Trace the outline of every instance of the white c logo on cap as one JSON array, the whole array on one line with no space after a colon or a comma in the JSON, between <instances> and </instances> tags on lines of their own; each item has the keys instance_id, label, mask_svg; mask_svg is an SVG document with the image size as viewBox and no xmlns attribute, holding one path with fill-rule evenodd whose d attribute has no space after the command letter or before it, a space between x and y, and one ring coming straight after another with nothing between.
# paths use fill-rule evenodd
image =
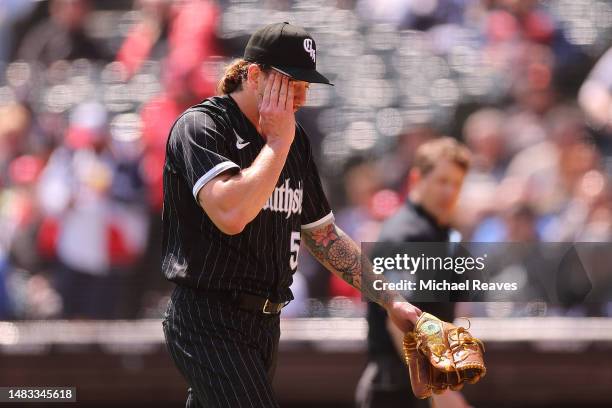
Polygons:
<instances>
[{"instance_id":1,"label":"white c logo on cap","mask_svg":"<svg viewBox=\"0 0 612 408\"><path fill-rule=\"evenodd\" d=\"M310 56L312 58L313 62L316 62L316 51L313 47L313 40L309 38L305 38L303 44L305 50Z\"/></svg>"}]
</instances>

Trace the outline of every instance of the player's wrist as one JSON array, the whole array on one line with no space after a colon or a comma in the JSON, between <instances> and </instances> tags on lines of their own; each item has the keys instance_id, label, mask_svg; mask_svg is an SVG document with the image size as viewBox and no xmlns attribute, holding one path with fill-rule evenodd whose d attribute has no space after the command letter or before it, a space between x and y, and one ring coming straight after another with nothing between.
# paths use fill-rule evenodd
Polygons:
<instances>
[{"instance_id":1,"label":"player's wrist","mask_svg":"<svg viewBox=\"0 0 612 408\"><path fill-rule=\"evenodd\" d=\"M380 303L383 307L389 311L394 308L399 304L403 303L407 303L407 300L396 291L387 291L384 297L383 295Z\"/></svg>"},{"instance_id":2,"label":"player's wrist","mask_svg":"<svg viewBox=\"0 0 612 408\"><path fill-rule=\"evenodd\" d=\"M284 153L288 152L291 146L293 140L289 140L285 138L280 137L278 138L272 138L268 137L268 139L266 143L270 149L276 153Z\"/></svg>"}]
</instances>

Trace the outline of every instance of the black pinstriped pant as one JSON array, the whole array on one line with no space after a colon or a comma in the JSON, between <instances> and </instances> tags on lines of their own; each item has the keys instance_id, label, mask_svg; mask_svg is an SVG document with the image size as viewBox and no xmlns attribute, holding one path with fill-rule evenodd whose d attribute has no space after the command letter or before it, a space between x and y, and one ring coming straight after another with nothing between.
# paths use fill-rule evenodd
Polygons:
<instances>
[{"instance_id":1,"label":"black pinstriped pant","mask_svg":"<svg viewBox=\"0 0 612 408\"><path fill-rule=\"evenodd\" d=\"M186 407L270 408L278 406L271 384L275 369L278 344L280 334L279 315L265 315L241 310L229 304L207 300L203 295L188 288L177 285L173 292L164 317L163 325L166 344L172 358L189 385Z\"/></svg>"}]
</instances>

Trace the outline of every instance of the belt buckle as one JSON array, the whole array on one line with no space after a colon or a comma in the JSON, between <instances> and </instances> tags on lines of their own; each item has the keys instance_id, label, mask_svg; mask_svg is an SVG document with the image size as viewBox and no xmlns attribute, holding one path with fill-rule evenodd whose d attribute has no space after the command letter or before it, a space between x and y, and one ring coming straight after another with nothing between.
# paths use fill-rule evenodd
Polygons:
<instances>
[{"instance_id":1,"label":"belt buckle","mask_svg":"<svg viewBox=\"0 0 612 408\"><path fill-rule=\"evenodd\" d=\"M266 299L262 309L262 313L268 315L274 314L278 314L279 313L282 306L279 309L280 304L277 304L276 308L273 310L268 310L268 306L273 304L268 300L270 299Z\"/></svg>"}]
</instances>

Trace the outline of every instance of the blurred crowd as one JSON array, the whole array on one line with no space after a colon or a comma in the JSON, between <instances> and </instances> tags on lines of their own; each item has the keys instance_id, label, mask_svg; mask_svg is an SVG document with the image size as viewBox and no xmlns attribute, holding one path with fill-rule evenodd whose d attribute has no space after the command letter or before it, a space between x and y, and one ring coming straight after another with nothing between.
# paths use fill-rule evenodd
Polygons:
<instances>
[{"instance_id":1,"label":"blurred crowd","mask_svg":"<svg viewBox=\"0 0 612 408\"><path fill-rule=\"evenodd\" d=\"M213 94L224 65L240 54L251 31L268 22L287 21L306 27L317 41L318 66L337 86L311 88L308 105L298 115L310 135L338 224L357 241L375 241L380 223L401 205L410 187L406 182L414 151L422 142L447 134L465 142L474 155L454 223L463 240L483 242L606 242L612 239L612 140L612 3L592 0L271 0L263 1L163 0L105 1L83 0L3 0L0 9L0 319L93 318L158 317L171 285L163 280L159 267L163 165L167 133L179 112ZM359 299L357 292L326 272L302 250L293 288L296 298L284 315L359 314L349 299Z\"/></svg>"}]
</instances>

